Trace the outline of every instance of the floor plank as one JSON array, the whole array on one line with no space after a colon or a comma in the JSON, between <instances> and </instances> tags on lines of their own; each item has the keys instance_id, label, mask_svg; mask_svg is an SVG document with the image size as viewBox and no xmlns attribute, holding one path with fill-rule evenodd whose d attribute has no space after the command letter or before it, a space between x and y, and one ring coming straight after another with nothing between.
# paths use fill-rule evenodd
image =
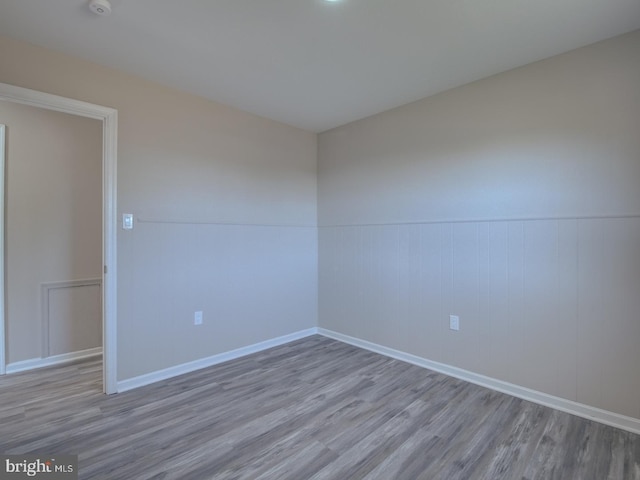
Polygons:
<instances>
[{"instance_id":1,"label":"floor plank","mask_svg":"<svg viewBox=\"0 0 640 480\"><path fill-rule=\"evenodd\" d=\"M93 360L0 377L0 453L79 454L81 479L188 479L367 480L546 479L640 480L640 436L518 399L326 338L315 336L115 396L101 394L101 363Z\"/></svg>"}]
</instances>

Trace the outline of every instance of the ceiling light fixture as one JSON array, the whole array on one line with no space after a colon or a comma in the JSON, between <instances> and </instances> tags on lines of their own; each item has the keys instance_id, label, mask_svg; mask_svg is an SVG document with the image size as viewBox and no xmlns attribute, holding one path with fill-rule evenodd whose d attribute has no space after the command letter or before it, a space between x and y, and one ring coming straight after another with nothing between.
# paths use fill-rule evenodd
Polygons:
<instances>
[{"instance_id":1,"label":"ceiling light fixture","mask_svg":"<svg viewBox=\"0 0 640 480\"><path fill-rule=\"evenodd\" d=\"M111 11L111 3L107 0L90 0L89 7L93 13L102 16L106 16L110 15Z\"/></svg>"}]
</instances>

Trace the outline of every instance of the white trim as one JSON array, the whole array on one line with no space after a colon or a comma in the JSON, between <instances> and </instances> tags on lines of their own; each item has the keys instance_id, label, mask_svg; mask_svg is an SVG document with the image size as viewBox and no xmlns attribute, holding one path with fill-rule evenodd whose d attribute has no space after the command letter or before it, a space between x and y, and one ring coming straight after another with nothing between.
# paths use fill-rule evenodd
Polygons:
<instances>
[{"instance_id":1,"label":"white trim","mask_svg":"<svg viewBox=\"0 0 640 480\"><path fill-rule=\"evenodd\" d=\"M103 389L106 394L117 393L117 231L117 110L110 109L111 113L104 116L103 125L103 264L103 291Z\"/></svg>"},{"instance_id":2,"label":"white trim","mask_svg":"<svg viewBox=\"0 0 640 480\"><path fill-rule=\"evenodd\" d=\"M11 101L17 103L38 107L70 114L101 120L110 115L114 109L56 95L7 84L0 83L0 100Z\"/></svg>"},{"instance_id":3,"label":"white trim","mask_svg":"<svg viewBox=\"0 0 640 480\"><path fill-rule=\"evenodd\" d=\"M429 360L424 358L340 333L322 328L318 328L318 334L377 353L425 368L478 385L561 411L631 432L640 435L640 419L630 417L558 397L475 373L456 367Z\"/></svg>"},{"instance_id":4,"label":"white trim","mask_svg":"<svg viewBox=\"0 0 640 480\"><path fill-rule=\"evenodd\" d=\"M193 361L135 377L118 382L118 393L123 392L181 375L212 366L281 345L313 335L318 333L318 328L311 328L254 344L205 358Z\"/></svg>"},{"instance_id":5,"label":"white trim","mask_svg":"<svg viewBox=\"0 0 640 480\"><path fill-rule=\"evenodd\" d=\"M57 355L44 358L37 358L11 363L6 366L6 373L9 374L27 371L29 370L56 365L61 365L81 360L97 357L102 355L102 347L98 347L80 351Z\"/></svg>"},{"instance_id":6,"label":"white trim","mask_svg":"<svg viewBox=\"0 0 640 480\"><path fill-rule=\"evenodd\" d=\"M100 120L103 124L103 201L103 237L102 254L104 267L102 276L103 302L103 389L105 393L115 393L117 389L117 247L116 239L117 227L117 110L110 108L11 85L0 83L0 99ZM5 333L4 307L0 311L0 330ZM0 358L0 374L4 369L6 360L3 354ZM4 209L0 214L0 220L4 225ZM4 268L0 273L0 277L4 278ZM0 256L4 256L4 250L1 250Z\"/></svg>"},{"instance_id":7,"label":"white trim","mask_svg":"<svg viewBox=\"0 0 640 480\"><path fill-rule=\"evenodd\" d=\"M6 374L5 339L5 309L4 254L4 219L5 205L4 205L5 191L5 125L0 125L0 375Z\"/></svg>"}]
</instances>

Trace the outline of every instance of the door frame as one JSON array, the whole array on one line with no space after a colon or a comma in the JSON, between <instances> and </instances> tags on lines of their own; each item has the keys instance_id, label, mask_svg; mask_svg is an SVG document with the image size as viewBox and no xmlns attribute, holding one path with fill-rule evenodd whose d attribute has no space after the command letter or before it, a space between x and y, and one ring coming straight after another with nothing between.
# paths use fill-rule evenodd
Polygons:
<instances>
[{"instance_id":1,"label":"door frame","mask_svg":"<svg viewBox=\"0 0 640 480\"><path fill-rule=\"evenodd\" d=\"M89 118L101 120L103 125L102 160L102 258L103 264L102 281L103 369L103 391L108 394L117 393L117 167L117 110L111 108L6 84L0 82L0 100L14 102ZM5 172L4 159L6 142L3 140L6 129L3 125L0 129L0 207L0 376L6 373L5 333L6 329L5 315L6 311L5 298L5 231Z\"/></svg>"}]
</instances>

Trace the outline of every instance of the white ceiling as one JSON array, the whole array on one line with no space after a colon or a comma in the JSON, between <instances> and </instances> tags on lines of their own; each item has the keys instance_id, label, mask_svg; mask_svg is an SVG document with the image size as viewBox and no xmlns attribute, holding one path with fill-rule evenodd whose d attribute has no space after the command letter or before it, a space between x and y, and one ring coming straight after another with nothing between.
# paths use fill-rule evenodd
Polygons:
<instances>
[{"instance_id":1,"label":"white ceiling","mask_svg":"<svg viewBox=\"0 0 640 480\"><path fill-rule=\"evenodd\" d=\"M254 113L317 133L469 82L610 37L640 28L640 0L343 0L333 3L322 0L112 0L113 12L110 17L98 17L88 10L88 0L0 0L0 33L129 72Z\"/></svg>"}]
</instances>

